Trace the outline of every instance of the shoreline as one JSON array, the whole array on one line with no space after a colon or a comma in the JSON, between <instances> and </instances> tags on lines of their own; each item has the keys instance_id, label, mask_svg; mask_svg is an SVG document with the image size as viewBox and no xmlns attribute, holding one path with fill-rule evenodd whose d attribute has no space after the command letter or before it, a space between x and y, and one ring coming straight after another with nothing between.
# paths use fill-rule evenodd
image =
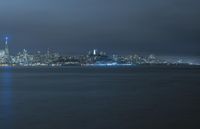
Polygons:
<instances>
[{"instance_id":1,"label":"shoreline","mask_svg":"<svg viewBox=\"0 0 200 129\"><path fill-rule=\"evenodd\" d=\"M105 68L121 68L119 67L126 68L143 68L141 67L145 68L160 67L167 68L169 67L174 68L172 67L177 68L200 68L200 65L181 64L119 64L115 65L103 64L82 64L78 65L0 65L0 68L10 67L15 68L65 68L76 67L89 68L89 67L93 68L91 67L102 68L100 67Z\"/></svg>"}]
</instances>

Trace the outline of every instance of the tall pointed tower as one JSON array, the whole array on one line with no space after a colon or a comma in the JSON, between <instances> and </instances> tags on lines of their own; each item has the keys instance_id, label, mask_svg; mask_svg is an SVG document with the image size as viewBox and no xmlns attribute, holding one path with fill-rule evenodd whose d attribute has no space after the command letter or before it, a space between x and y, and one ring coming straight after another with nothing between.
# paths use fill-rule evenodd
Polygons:
<instances>
[{"instance_id":1,"label":"tall pointed tower","mask_svg":"<svg viewBox=\"0 0 200 129\"><path fill-rule=\"evenodd\" d=\"M9 53L8 42L8 37L5 37L5 54L8 58L9 57Z\"/></svg>"}]
</instances>

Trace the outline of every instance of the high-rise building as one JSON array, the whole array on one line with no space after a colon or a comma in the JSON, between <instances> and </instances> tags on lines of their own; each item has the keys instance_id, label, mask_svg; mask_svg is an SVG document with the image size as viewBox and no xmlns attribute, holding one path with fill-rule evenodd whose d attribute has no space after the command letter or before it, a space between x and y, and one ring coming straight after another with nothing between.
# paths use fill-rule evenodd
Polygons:
<instances>
[{"instance_id":1,"label":"high-rise building","mask_svg":"<svg viewBox=\"0 0 200 129\"><path fill-rule=\"evenodd\" d=\"M8 37L5 37L5 49L0 50L0 63L2 64L6 64L10 63L9 49L8 46Z\"/></svg>"},{"instance_id":2,"label":"high-rise building","mask_svg":"<svg viewBox=\"0 0 200 129\"><path fill-rule=\"evenodd\" d=\"M93 51L93 55L96 55L97 54L97 50L95 48Z\"/></svg>"},{"instance_id":3,"label":"high-rise building","mask_svg":"<svg viewBox=\"0 0 200 129\"><path fill-rule=\"evenodd\" d=\"M8 37L5 37L5 54L8 58L9 57L9 53L8 42Z\"/></svg>"}]
</instances>

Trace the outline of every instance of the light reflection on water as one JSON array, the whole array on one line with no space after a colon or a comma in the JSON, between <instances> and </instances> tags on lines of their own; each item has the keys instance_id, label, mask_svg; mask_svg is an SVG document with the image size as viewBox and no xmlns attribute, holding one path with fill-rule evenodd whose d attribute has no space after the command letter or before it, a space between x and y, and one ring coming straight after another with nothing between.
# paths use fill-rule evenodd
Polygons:
<instances>
[{"instance_id":1,"label":"light reflection on water","mask_svg":"<svg viewBox=\"0 0 200 129\"><path fill-rule=\"evenodd\" d=\"M1 115L2 119L0 121L1 127L5 128L3 129L7 129L11 128L12 124L12 68L10 67L4 67L6 68L1 68L0 77L0 88L1 102L0 106L1 104L0 110L1 108Z\"/></svg>"}]
</instances>

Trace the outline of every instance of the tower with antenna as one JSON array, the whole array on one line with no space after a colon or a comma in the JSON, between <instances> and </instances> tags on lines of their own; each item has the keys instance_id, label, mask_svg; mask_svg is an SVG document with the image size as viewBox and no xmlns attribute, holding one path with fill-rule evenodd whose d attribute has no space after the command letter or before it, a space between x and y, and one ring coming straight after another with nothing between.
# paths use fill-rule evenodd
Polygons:
<instances>
[{"instance_id":1,"label":"tower with antenna","mask_svg":"<svg viewBox=\"0 0 200 129\"><path fill-rule=\"evenodd\" d=\"M8 42L8 37L6 35L5 40L5 54L8 58L9 57L9 53Z\"/></svg>"},{"instance_id":2,"label":"tower with antenna","mask_svg":"<svg viewBox=\"0 0 200 129\"><path fill-rule=\"evenodd\" d=\"M4 49L5 56L4 60L6 64L9 64L10 62L10 58L8 44L8 39L9 39L6 35L5 40L5 51Z\"/></svg>"}]
</instances>

